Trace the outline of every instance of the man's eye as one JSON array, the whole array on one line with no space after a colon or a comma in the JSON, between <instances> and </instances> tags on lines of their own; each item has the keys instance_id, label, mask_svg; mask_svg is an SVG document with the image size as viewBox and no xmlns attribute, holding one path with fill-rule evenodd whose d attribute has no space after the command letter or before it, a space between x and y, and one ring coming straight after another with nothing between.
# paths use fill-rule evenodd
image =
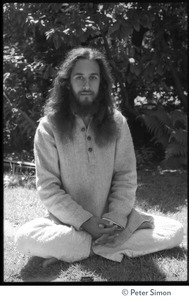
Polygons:
<instances>
[{"instance_id":1,"label":"man's eye","mask_svg":"<svg viewBox=\"0 0 189 300\"><path fill-rule=\"evenodd\" d=\"M77 76L76 79L77 80L83 81L85 79L81 76Z\"/></svg>"},{"instance_id":2,"label":"man's eye","mask_svg":"<svg viewBox=\"0 0 189 300\"><path fill-rule=\"evenodd\" d=\"M90 80L97 80L97 76L92 75L91 77L90 75Z\"/></svg>"}]
</instances>

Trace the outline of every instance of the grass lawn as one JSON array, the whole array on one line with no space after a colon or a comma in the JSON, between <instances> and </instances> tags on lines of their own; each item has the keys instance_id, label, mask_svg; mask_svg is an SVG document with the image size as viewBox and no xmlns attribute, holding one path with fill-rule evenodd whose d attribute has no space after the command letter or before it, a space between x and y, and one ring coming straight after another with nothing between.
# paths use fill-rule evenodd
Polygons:
<instances>
[{"instance_id":1,"label":"grass lawn","mask_svg":"<svg viewBox=\"0 0 189 300\"><path fill-rule=\"evenodd\" d=\"M71 264L59 261L45 268L42 267L43 259L38 257L29 257L18 252L14 244L14 234L19 226L32 219L43 216L46 212L45 208L39 200L35 189L29 189L24 187L4 188L4 282L48 282L52 281L73 282L78 282L84 276L92 276L94 281L101 282L141 282L150 281L154 282L183 281L187 281L187 251L186 247L187 225L187 177L186 172L181 173L177 172L160 174L158 171L148 170L142 170L138 172L138 185L136 207L149 212L168 216L180 221L184 225L185 231L185 235L184 240L180 247L136 258L130 258L124 257L121 263L114 262L106 259L99 256L95 256L82 261Z\"/></svg>"}]
</instances>

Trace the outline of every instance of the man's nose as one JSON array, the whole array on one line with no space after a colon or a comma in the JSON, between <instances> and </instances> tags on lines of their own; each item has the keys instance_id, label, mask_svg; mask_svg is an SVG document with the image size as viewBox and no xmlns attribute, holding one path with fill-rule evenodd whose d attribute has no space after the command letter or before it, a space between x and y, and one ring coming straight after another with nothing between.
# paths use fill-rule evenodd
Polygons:
<instances>
[{"instance_id":1,"label":"man's nose","mask_svg":"<svg viewBox=\"0 0 189 300\"><path fill-rule=\"evenodd\" d=\"M84 84L84 88L87 89L91 88L90 87L90 83L88 78L85 78Z\"/></svg>"}]
</instances>

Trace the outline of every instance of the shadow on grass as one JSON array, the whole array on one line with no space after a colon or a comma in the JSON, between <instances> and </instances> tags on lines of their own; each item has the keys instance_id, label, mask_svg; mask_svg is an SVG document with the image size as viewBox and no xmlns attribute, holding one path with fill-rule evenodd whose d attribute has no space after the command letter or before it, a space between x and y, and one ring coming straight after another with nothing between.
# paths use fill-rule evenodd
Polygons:
<instances>
[{"instance_id":1,"label":"shadow on grass","mask_svg":"<svg viewBox=\"0 0 189 300\"><path fill-rule=\"evenodd\" d=\"M144 211L148 211L150 209L156 209L160 211L165 214L168 213L177 213L180 209L180 207L186 205L187 193L187 176L186 172L180 173L179 172L171 173L160 174L157 170L155 171L151 170L147 171L141 170L143 171L138 171L138 187L136 195L137 200L136 204L140 206Z\"/></svg>"},{"instance_id":2,"label":"shadow on grass","mask_svg":"<svg viewBox=\"0 0 189 300\"><path fill-rule=\"evenodd\" d=\"M62 269L62 267L60 261L58 261L55 263L45 268L42 265L44 259L39 257L31 257L28 261L28 262L22 269L20 273L20 277L22 278L23 282L48 282L56 279L59 275ZM69 266L69 264L65 264L67 265L68 268Z\"/></svg>"},{"instance_id":3,"label":"shadow on grass","mask_svg":"<svg viewBox=\"0 0 189 300\"><path fill-rule=\"evenodd\" d=\"M148 282L162 282L169 281L168 274L164 272L159 263L159 258L162 262L165 259L176 259L178 263L186 258L187 251L183 248L178 247L168 250L166 250L136 258L132 258L124 257L121 263L111 261L99 256L94 256L79 262L71 264L59 261L45 268L42 267L43 258L34 257L29 260L27 264L21 271L20 276L24 282L34 282L38 283L43 282L60 281L58 284L68 283L73 284L75 275L74 270L78 267L82 274L77 274L77 278L74 282L79 282L83 274L87 275L91 274L95 284L99 282L99 284L106 284L115 282L133 282L137 283ZM173 281L177 281L176 276L170 280ZM55 286L56 282L51 283ZM69 273L69 276L65 275ZM94 284L91 281L90 284Z\"/></svg>"},{"instance_id":4,"label":"shadow on grass","mask_svg":"<svg viewBox=\"0 0 189 300\"><path fill-rule=\"evenodd\" d=\"M188 252L186 248L184 247L174 247L176 248L164 250L159 252L153 255L159 256L158 255L162 257L163 258L172 258L170 259L174 258L180 260L181 260L185 259Z\"/></svg>"},{"instance_id":5,"label":"shadow on grass","mask_svg":"<svg viewBox=\"0 0 189 300\"><path fill-rule=\"evenodd\" d=\"M158 258L165 259L163 258L182 260L186 258L185 256L187 252L185 248L176 247L176 248L168 250L161 251L157 253L146 255L141 257L133 258L124 257L121 263L117 263L112 261L107 260L101 257L98 257L98 264L97 262L97 258L93 257L82 262L83 266L93 272L102 276L108 282L141 282L151 281L156 282L161 282L167 281L167 274L159 267Z\"/></svg>"},{"instance_id":6,"label":"shadow on grass","mask_svg":"<svg viewBox=\"0 0 189 300\"><path fill-rule=\"evenodd\" d=\"M164 281L166 276L153 261L151 257L147 257L133 258L124 257L121 263L118 263L111 261L106 264L103 258L99 258L99 264L94 263L90 265L90 269L97 274L99 274L104 278L106 282L134 282L157 281ZM105 264L108 267L104 267Z\"/></svg>"}]
</instances>

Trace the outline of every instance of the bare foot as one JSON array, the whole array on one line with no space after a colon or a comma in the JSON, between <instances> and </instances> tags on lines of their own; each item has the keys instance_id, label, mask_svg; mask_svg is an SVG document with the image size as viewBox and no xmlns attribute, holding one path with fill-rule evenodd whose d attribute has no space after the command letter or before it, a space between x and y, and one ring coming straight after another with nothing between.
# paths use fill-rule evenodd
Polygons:
<instances>
[{"instance_id":1,"label":"bare foot","mask_svg":"<svg viewBox=\"0 0 189 300\"><path fill-rule=\"evenodd\" d=\"M42 265L44 268L47 267L52 264L58 261L58 259L57 259L53 257L54 258L45 259L42 264Z\"/></svg>"}]
</instances>

